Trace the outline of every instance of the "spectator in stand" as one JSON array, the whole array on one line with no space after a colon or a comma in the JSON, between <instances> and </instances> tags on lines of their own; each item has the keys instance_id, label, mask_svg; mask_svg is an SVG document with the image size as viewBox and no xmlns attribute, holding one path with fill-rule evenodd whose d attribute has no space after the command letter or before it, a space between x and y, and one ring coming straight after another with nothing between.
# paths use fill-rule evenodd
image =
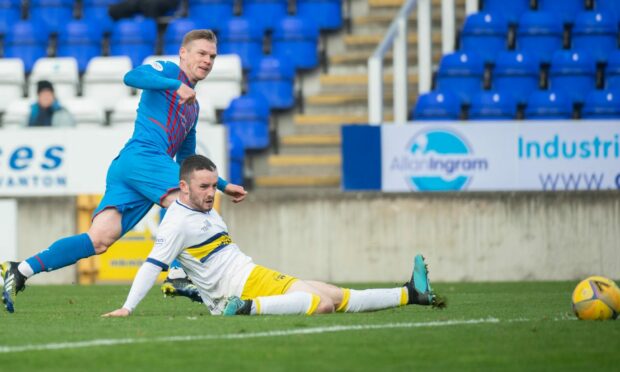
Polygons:
<instances>
[{"instance_id":1,"label":"spectator in stand","mask_svg":"<svg viewBox=\"0 0 620 372\"><path fill-rule=\"evenodd\" d=\"M110 5L108 12L111 18L116 21L123 18L128 18L139 14L149 18L156 18L164 16L178 8L181 0L125 0L114 4Z\"/></svg>"},{"instance_id":2,"label":"spectator in stand","mask_svg":"<svg viewBox=\"0 0 620 372\"><path fill-rule=\"evenodd\" d=\"M27 124L30 127L66 127L75 125L75 121L71 114L64 108L59 103L55 96L53 84L46 80L42 80L37 83L37 102L32 104L30 117Z\"/></svg>"}]
</instances>

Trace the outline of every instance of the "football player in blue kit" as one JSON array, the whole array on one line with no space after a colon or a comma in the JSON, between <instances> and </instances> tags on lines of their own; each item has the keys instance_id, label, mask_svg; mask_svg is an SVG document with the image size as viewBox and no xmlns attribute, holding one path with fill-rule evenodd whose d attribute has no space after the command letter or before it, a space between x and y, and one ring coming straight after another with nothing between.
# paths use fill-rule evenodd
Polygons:
<instances>
[{"instance_id":1,"label":"football player in blue kit","mask_svg":"<svg viewBox=\"0 0 620 372\"><path fill-rule=\"evenodd\" d=\"M178 180L180 165L185 158L195 153L196 143L196 126L199 110L194 87L199 81L205 79L211 70L217 54L217 38L211 30L192 30L185 35L180 50L180 64L159 61L137 67L126 74L124 78L125 84L143 90L137 111L134 133L119 154L112 162L107 172L105 193L93 216L92 225L86 233L63 238L55 242L48 248L21 262L4 262L1 266L1 272L4 282L2 290L3 302L8 312L13 312L16 294L24 289L27 278L43 271L53 271L72 264L83 258L102 253L140 221L155 203L166 208L178 198L179 188ZM217 188L231 197L233 202L241 202L247 194L242 186L231 184L220 178L217 182Z\"/></svg>"}]
</instances>

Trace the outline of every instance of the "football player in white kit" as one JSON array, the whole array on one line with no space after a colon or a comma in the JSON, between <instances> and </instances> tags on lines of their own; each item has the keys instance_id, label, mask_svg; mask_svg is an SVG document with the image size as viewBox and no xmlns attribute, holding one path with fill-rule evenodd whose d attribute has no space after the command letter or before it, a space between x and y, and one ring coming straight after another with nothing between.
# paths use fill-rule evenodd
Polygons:
<instances>
[{"instance_id":1,"label":"football player in white kit","mask_svg":"<svg viewBox=\"0 0 620 372\"><path fill-rule=\"evenodd\" d=\"M371 311L410 304L429 305L442 308L446 302L432 291L423 258L419 255L415 257L413 274L410 280L401 287L380 289L352 290L321 282L302 280L255 264L250 257L243 253L228 234L227 226L217 211L213 209L218 177L216 166L212 161L202 155L194 155L187 158L181 166L179 199L170 206L160 225L155 244L147 259L139 269L125 303L121 308L103 315L107 317L118 317L129 316L153 285L162 270L166 270L172 261L177 258L198 290L203 302L213 315L306 314L329 313L334 311L351 312Z\"/></svg>"}]
</instances>

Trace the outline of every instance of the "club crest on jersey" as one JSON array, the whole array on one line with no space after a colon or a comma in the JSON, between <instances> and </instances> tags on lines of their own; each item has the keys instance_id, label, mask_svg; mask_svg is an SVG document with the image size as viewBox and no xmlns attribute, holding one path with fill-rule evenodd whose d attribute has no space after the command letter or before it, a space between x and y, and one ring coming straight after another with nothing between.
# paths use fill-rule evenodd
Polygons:
<instances>
[{"instance_id":1,"label":"club crest on jersey","mask_svg":"<svg viewBox=\"0 0 620 372\"><path fill-rule=\"evenodd\" d=\"M204 220L203 223L203 225L201 229L202 232L207 232L208 230L211 226L210 222L208 220Z\"/></svg>"},{"instance_id":2,"label":"club crest on jersey","mask_svg":"<svg viewBox=\"0 0 620 372\"><path fill-rule=\"evenodd\" d=\"M163 72L163 67L161 63L156 61L154 61L149 64L154 68L154 69L161 72L162 70Z\"/></svg>"}]
</instances>

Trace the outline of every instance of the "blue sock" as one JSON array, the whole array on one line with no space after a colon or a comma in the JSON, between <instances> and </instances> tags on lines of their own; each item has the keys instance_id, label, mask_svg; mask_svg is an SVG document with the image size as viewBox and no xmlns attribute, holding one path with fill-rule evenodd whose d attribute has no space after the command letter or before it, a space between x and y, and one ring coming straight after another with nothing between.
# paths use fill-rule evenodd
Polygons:
<instances>
[{"instance_id":1,"label":"blue sock","mask_svg":"<svg viewBox=\"0 0 620 372\"><path fill-rule=\"evenodd\" d=\"M74 263L81 259L95 255L95 250L92 242L89 236L85 232L83 234L72 236L58 240L47 249L31 257L26 260L31 267L35 274L44 271L49 271L56 270Z\"/></svg>"}]
</instances>

